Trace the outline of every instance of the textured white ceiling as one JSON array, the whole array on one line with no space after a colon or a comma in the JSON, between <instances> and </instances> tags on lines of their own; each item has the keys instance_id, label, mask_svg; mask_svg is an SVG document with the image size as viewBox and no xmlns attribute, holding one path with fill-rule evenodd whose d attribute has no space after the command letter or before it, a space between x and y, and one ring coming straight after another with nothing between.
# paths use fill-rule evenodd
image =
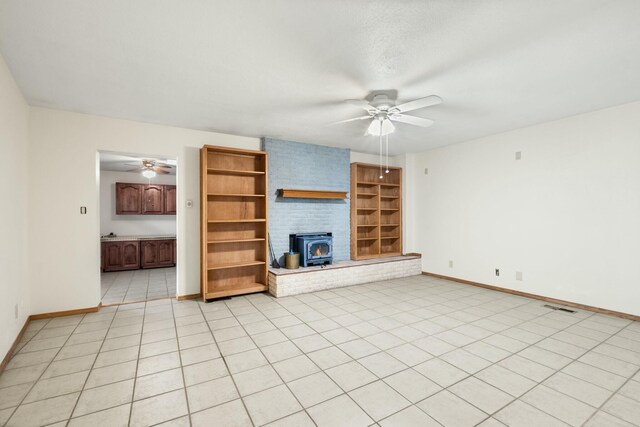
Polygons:
<instances>
[{"instance_id":1,"label":"textured white ceiling","mask_svg":"<svg viewBox=\"0 0 640 427\"><path fill-rule=\"evenodd\" d=\"M367 125L364 121L330 126L331 122L361 115L362 111L340 101L349 98L363 98L372 90L397 89L400 102L436 93L444 99L444 104L415 113L436 120L434 127L423 129L401 124L391 139L392 154L419 151L640 99L640 0L448 0L426 1L350 0L190 1L166 0L0 0L0 50L31 105L249 136L264 136L345 147L375 153L378 144L363 135Z\"/></svg>"}]
</instances>

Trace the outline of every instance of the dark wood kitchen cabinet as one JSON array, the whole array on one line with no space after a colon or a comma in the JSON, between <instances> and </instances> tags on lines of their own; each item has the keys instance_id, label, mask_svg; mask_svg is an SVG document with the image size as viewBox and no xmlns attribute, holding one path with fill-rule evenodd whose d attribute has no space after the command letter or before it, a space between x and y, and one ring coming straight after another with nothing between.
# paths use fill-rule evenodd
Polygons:
<instances>
[{"instance_id":1,"label":"dark wood kitchen cabinet","mask_svg":"<svg viewBox=\"0 0 640 427\"><path fill-rule=\"evenodd\" d=\"M175 215L177 206L176 193L176 185L143 184L129 183L116 183L116 215Z\"/></svg>"},{"instance_id":2,"label":"dark wood kitchen cabinet","mask_svg":"<svg viewBox=\"0 0 640 427\"><path fill-rule=\"evenodd\" d=\"M142 184L116 183L116 214L121 215L132 215L141 214L142 198Z\"/></svg>"},{"instance_id":3,"label":"dark wood kitchen cabinet","mask_svg":"<svg viewBox=\"0 0 640 427\"><path fill-rule=\"evenodd\" d=\"M112 271L138 269L140 268L140 258L139 241L118 241L116 242L102 242L102 263L103 271Z\"/></svg>"},{"instance_id":4,"label":"dark wood kitchen cabinet","mask_svg":"<svg viewBox=\"0 0 640 427\"><path fill-rule=\"evenodd\" d=\"M163 196L164 203L164 214L171 214L175 215L177 210L176 185L164 185L164 198Z\"/></svg>"},{"instance_id":5,"label":"dark wood kitchen cabinet","mask_svg":"<svg viewBox=\"0 0 640 427\"><path fill-rule=\"evenodd\" d=\"M144 185L142 192L143 195L142 200L142 214L164 214L164 202L163 198L164 192L164 186L160 185Z\"/></svg>"},{"instance_id":6,"label":"dark wood kitchen cabinet","mask_svg":"<svg viewBox=\"0 0 640 427\"><path fill-rule=\"evenodd\" d=\"M174 248L175 240L145 240L141 242L141 268L155 268L175 265Z\"/></svg>"},{"instance_id":7,"label":"dark wood kitchen cabinet","mask_svg":"<svg viewBox=\"0 0 640 427\"><path fill-rule=\"evenodd\" d=\"M164 240L147 240L102 242L101 245L102 270L106 272L113 271L130 270L144 268L156 268L174 266L176 262L175 239L166 239Z\"/></svg>"}]
</instances>

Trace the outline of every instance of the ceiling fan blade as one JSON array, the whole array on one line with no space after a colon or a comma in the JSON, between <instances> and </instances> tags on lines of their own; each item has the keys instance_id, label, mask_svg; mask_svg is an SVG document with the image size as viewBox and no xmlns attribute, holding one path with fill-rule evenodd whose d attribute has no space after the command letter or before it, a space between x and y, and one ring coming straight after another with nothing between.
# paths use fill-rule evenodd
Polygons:
<instances>
[{"instance_id":1,"label":"ceiling fan blade","mask_svg":"<svg viewBox=\"0 0 640 427\"><path fill-rule=\"evenodd\" d=\"M170 174L170 172L163 170L156 170L156 173L161 174Z\"/></svg>"},{"instance_id":2,"label":"ceiling fan blade","mask_svg":"<svg viewBox=\"0 0 640 427\"><path fill-rule=\"evenodd\" d=\"M409 115L399 114L395 114L391 116L390 115L390 119L394 121L405 123L418 126L424 127L428 127L432 125L434 121L430 119L422 118Z\"/></svg>"},{"instance_id":3,"label":"ceiling fan blade","mask_svg":"<svg viewBox=\"0 0 640 427\"><path fill-rule=\"evenodd\" d=\"M156 165L152 167L156 168L167 169L172 169L173 166L163 165Z\"/></svg>"},{"instance_id":4,"label":"ceiling fan blade","mask_svg":"<svg viewBox=\"0 0 640 427\"><path fill-rule=\"evenodd\" d=\"M377 111L377 110L374 106L370 105L367 101L363 100L351 99L349 99L344 101L352 105L357 106L369 112L370 111Z\"/></svg>"},{"instance_id":5,"label":"ceiling fan blade","mask_svg":"<svg viewBox=\"0 0 640 427\"><path fill-rule=\"evenodd\" d=\"M431 95L426 97L404 103L393 107L393 110L397 110L401 113L410 111L435 105L442 103L442 98L435 95Z\"/></svg>"},{"instance_id":6,"label":"ceiling fan blade","mask_svg":"<svg viewBox=\"0 0 640 427\"><path fill-rule=\"evenodd\" d=\"M338 124L361 120L370 119L373 117L368 115L367 116L363 116L355 118L348 119L332 123L333 124Z\"/></svg>"},{"instance_id":7,"label":"ceiling fan blade","mask_svg":"<svg viewBox=\"0 0 640 427\"><path fill-rule=\"evenodd\" d=\"M144 170L144 168L138 168L134 169L128 170L125 172L140 172Z\"/></svg>"}]
</instances>

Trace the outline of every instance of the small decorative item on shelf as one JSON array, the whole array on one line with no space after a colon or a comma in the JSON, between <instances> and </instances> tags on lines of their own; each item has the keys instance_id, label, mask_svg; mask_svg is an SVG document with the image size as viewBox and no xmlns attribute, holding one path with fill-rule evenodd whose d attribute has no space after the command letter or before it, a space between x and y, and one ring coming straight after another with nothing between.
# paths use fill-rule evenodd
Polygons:
<instances>
[{"instance_id":1,"label":"small decorative item on shelf","mask_svg":"<svg viewBox=\"0 0 640 427\"><path fill-rule=\"evenodd\" d=\"M298 269L299 267L300 255L299 253L294 253L291 249L289 252L284 254L285 260L285 267L288 269Z\"/></svg>"}]
</instances>

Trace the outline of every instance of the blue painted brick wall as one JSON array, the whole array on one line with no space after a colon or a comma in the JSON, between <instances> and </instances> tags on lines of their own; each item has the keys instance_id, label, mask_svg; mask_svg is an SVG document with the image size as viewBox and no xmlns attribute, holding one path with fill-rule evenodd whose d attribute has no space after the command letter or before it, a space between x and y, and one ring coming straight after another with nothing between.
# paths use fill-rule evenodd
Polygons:
<instances>
[{"instance_id":1,"label":"blue painted brick wall","mask_svg":"<svg viewBox=\"0 0 640 427\"><path fill-rule=\"evenodd\" d=\"M350 256L350 200L292 199L277 198L277 190L281 188L350 191L350 150L302 143L264 138L262 142L263 148L269 155L268 184L269 188L268 201L268 213L269 229L275 254L281 260L289 248L289 234L311 232L333 232L334 260L348 260Z\"/></svg>"}]
</instances>

